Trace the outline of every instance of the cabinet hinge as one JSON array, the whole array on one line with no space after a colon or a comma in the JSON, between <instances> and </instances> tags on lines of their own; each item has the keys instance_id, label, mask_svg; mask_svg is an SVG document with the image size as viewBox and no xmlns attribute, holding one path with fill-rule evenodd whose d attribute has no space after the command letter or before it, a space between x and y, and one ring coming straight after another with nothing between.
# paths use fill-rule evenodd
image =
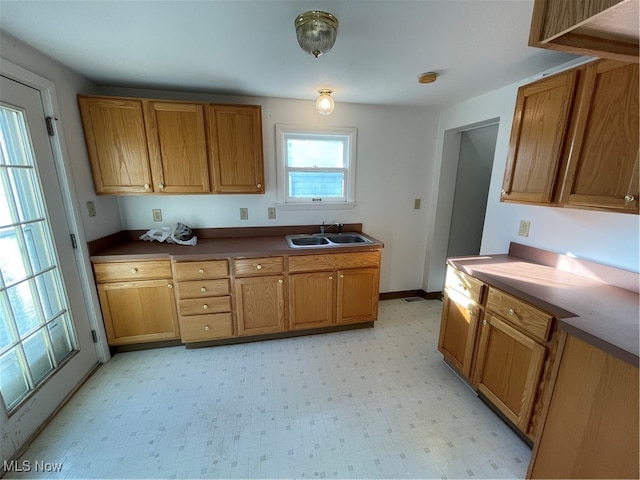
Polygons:
<instances>
[{"instance_id":1,"label":"cabinet hinge","mask_svg":"<svg viewBox=\"0 0 640 480\"><path fill-rule=\"evenodd\" d=\"M98 341L97 332L95 330L91 330L92 340L93 338L93 343L98 343Z\"/></svg>"},{"instance_id":2,"label":"cabinet hinge","mask_svg":"<svg viewBox=\"0 0 640 480\"><path fill-rule=\"evenodd\" d=\"M71 241L72 247L73 249L77 249L77 242L75 234L71 233L73 234L70 234Z\"/></svg>"},{"instance_id":3,"label":"cabinet hinge","mask_svg":"<svg viewBox=\"0 0 640 480\"><path fill-rule=\"evenodd\" d=\"M47 130L49 136L53 137L55 133L54 131L53 122L53 118L51 117L45 117Z\"/></svg>"}]
</instances>

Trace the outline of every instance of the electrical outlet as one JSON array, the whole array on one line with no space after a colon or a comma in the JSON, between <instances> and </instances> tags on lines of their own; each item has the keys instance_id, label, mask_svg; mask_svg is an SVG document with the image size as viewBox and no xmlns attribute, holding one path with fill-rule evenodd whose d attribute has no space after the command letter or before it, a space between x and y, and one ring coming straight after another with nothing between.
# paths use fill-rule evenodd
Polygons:
<instances>
[{"instance_id":1,"label":"electrical outlet","mask_svg":"<svg viewBox=\"0 0 640 480\"><path fill-rule=\"evenodd\" d=\"M274 207L268 207L268 219L276 219L276 208Z\"/></svg>"},{"instance_id":2,"label":"electrical outlet","mask_svg":"<svg viewBox=\"0 0 640 480\"><path fill-rule=\"evenodd\" d=\"M161 222L162 220L162 213L161 209L152 209L153 219L154 222Z\"/></svg>"},{"instance_id":3,"label":"electrical outlet","mask_svg":"<svg viewBox=\"0 0 640 480\"><path fill-rule=\"evenodd\" d=\"M521 220L519 229L518 234L519 236L528 237L529 235L530 226L531 222L529 221Z\"/></svg>"},{"instance_id":4,"label":"electrical outlet","mask_svg":"<svg viewBox=\"0 0 640 480\"><path fill-rule=\"evenodd\" d=\"M240 220L248 220L248 208L240 208Z\"/></svg>"},{"instance_id":5,"label":"electrical outlet","mask_svg":"<svg viewBox=\"0 0 640 480\"><path fill-rule=\"evenodd\" d=\"M89 217L94 217L96 216L96 212L95 205L93 201L87 201L86 204L87 209Z\"/></svg>"},{"instance_id":6,"label":"electrical outlet","mask_svg":"<svg viewBox=\"0 0 640 480\"><path fill-rule=\"evenodd\" d=\"M414 200L414 209L420 209L421 207L421 199L418 198Z\"/></svg>"}]
</instances>

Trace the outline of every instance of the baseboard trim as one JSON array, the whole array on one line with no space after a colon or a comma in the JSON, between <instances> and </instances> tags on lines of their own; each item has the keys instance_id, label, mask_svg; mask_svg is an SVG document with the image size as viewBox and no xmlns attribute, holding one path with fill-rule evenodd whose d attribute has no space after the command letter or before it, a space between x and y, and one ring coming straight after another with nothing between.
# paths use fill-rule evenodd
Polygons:
<instances>
[{"instance_id":1,"label":"baseboard trim","mask_svg":"<svg viewBox=\"0 0 640 480\"><path fill-rule=\"evenodd\" d=\"M428 293L421 289L416 290L409 290L393 292L385 292L379 294L379 300L387 300L404 298L413 297L420 297L424 298L428 300L433 299L440 299L443 294L440 292L430 292Z\"/></svg>"}]
</instances>

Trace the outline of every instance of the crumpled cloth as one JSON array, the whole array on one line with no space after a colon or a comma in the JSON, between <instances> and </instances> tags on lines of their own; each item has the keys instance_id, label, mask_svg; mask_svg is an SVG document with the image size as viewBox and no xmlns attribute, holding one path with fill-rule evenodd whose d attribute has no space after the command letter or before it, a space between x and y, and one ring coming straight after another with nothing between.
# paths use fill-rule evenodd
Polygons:
<instances>
[{"instance_id":1,"label":"crumpled cloth","mask_svg":"<svg viewBox=\"0 0 640 480\"><path fill-rule=\"evenodd\" d=\"M197 243L197 237L192 235L191 229L183 223L178 223L168 227L162 227L148 230L147 232L140 236L140 240L149 241L154 241L172 243L183 245L195 246Z\"/></svg>"}]
</instances>

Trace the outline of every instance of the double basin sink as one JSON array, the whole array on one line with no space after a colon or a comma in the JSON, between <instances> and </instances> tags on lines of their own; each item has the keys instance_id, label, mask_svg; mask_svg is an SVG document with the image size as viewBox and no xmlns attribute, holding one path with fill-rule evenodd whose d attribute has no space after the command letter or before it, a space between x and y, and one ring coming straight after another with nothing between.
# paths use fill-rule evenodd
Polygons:
<instances>
[{"instance_id":1,"label":"double basin sink","mask_svg":"<svg viewBox=\"0 0 640 480\"><path fill-rule=\"evenodd\" d=\"M357 232L347 232L343 233L286 235L287 244L292 248L317 247L330 247L356 245L369 244L374 242Z\"/></svg>"}]
</instances>

